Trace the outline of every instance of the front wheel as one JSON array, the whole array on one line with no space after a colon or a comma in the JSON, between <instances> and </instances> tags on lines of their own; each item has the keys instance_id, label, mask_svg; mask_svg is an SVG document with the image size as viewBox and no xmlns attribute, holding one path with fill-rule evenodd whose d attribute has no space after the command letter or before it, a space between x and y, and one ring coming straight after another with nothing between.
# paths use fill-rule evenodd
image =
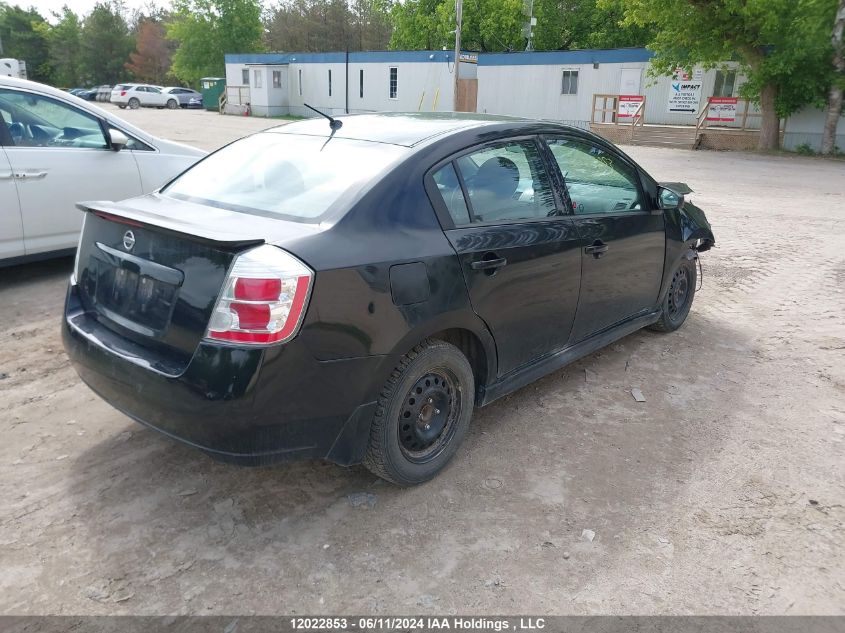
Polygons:
<instances>
[{"instance_id":1,"label":"front wheel","mask_svg":"<svg viewBox=\"0 0 845 633\"><path fill-rule=\"evenodd\" d=\"M138 109L140 106L140 101L136 98L131 98L128 103L129 108L135 110L133 109Z\"/></svg>"},{"instance_id":2,"label":"front wheel","mask_svg":"<svg viewBox=\"0 0 845 633\"><path fill-rule=\"evenodd\" d=\"M695 264L695 259L683 259L674 270L669 288L663 302L661 316L659 320L649 328L653 330L663 332L671 332L677 330L684 322L691 308L695 294L697 279L697 270Z\"/></svg>"},{"instance_id":3,"label":"front wheel","mask_svg":"<svg viewBox=\"0 0 845 633\"><path fill-rule=\"evenodd\" d=\"M166 104L168 109L176 109L178 108L178 104L176 100L174 99L169 99Z\"/></svg>"},{"instance_id":4,"label":"front wheel","mask_svg":"<svg viewBox=\"0 0 845 633\"><path fill-rule=\"evenodd\" d=\"M474 376L468 360L458 348L443 341L429 339L420 344L402 358L382 389L371 428L369 445L364 465L376 475L401 486L416 485L432 478L445 467L454 455L468 430L474 402Z\"/></svg>"}]
</instances>

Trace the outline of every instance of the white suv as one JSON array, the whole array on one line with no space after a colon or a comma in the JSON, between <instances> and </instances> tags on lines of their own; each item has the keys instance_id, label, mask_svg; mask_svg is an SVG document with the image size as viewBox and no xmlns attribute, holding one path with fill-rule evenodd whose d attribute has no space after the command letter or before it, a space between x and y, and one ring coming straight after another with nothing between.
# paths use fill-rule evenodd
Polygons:
<instances>
[{"instance_id":1,"label":"white suv","mask_svg":"<svg viewBox=\"0 0 845 633\"><path fill-rule=\"evenodd\" d=\"M122 109L128 107L132 109L136 109L140 107L152 107L163 108L169 106L174 109L178 106L178 97L165 92L163 87L143 84L118 84L112 91L111 98L111 102L117 105ZM168 103L173 100L173 104Z\"/></svg>"}]
</instances>

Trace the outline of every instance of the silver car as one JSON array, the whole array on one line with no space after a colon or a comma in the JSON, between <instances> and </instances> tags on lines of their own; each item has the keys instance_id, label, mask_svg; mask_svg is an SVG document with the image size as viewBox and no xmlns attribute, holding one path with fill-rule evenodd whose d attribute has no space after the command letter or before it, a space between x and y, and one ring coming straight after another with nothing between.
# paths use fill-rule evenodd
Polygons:
<instances>
[{"instance_id":1,"label":"silver car","mask_svg":"<svg viewBox=\"0 0 845 633\"><path fill-rule=\"evenodd\" d=\"M179 107L183 108L196 107L190 102L194 99L194 103L199 102L201 107L202 95L197 91L189 88L179 87L164 87L163 92L176 98ZM168 100L167 104L167 108L174 109L177 107L175 103L172 103L172 100Z\"/></svg>"}]
</instances>

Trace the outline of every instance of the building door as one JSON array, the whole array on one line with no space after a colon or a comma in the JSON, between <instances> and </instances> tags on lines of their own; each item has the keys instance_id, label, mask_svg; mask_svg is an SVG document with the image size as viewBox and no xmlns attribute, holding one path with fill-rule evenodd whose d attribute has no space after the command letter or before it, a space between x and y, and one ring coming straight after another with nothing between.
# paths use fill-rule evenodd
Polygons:
<instances>
[{"instance_id":1,"label":"building door","mask_svg":"<svg viewBox=\"0 0 845 633\"><path fill-rule=\"evenodd\" d=\"M638 68L633 68L627 69L623 68L621 71L619 94L624 95L640 95L642 69Z\"/></svg>"},{"instance_id":2,"label":"building door","mask_svg":"<svg viewBox=\"0 0 845 633\"><path fill-rule=\"evenodd\" d=\"M457 83L458 94L457 97L457 111L462 112L476 112L477 108L477 102L478 80L473 78L468 79L459 79Z\"/></svg>"}]
</instances>

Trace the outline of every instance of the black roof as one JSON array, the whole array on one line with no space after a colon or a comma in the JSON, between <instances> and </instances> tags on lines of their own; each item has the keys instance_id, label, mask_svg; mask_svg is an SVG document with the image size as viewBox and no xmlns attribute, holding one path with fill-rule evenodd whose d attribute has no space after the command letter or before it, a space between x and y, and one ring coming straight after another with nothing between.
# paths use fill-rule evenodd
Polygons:
<instances>
[{"instance_id":1,"label":"black roof","mask_svg":"<svg viewBox=\"0 0 845 633\"><path fill-rule=\"evenodd\" d=\"M335 133L334 137L384 143L412 147L432 138L470 129L496 125L520 123L528 124L536 123L527 119L483 114L465 113L400 113L386 112L370 114L346 115L334 117L343 122L343 126ZM278 133L324 136L328 137L331 132L329 121L321 117L315 117L273 128L267 131Z\"/></svg>"}]
</instances>

